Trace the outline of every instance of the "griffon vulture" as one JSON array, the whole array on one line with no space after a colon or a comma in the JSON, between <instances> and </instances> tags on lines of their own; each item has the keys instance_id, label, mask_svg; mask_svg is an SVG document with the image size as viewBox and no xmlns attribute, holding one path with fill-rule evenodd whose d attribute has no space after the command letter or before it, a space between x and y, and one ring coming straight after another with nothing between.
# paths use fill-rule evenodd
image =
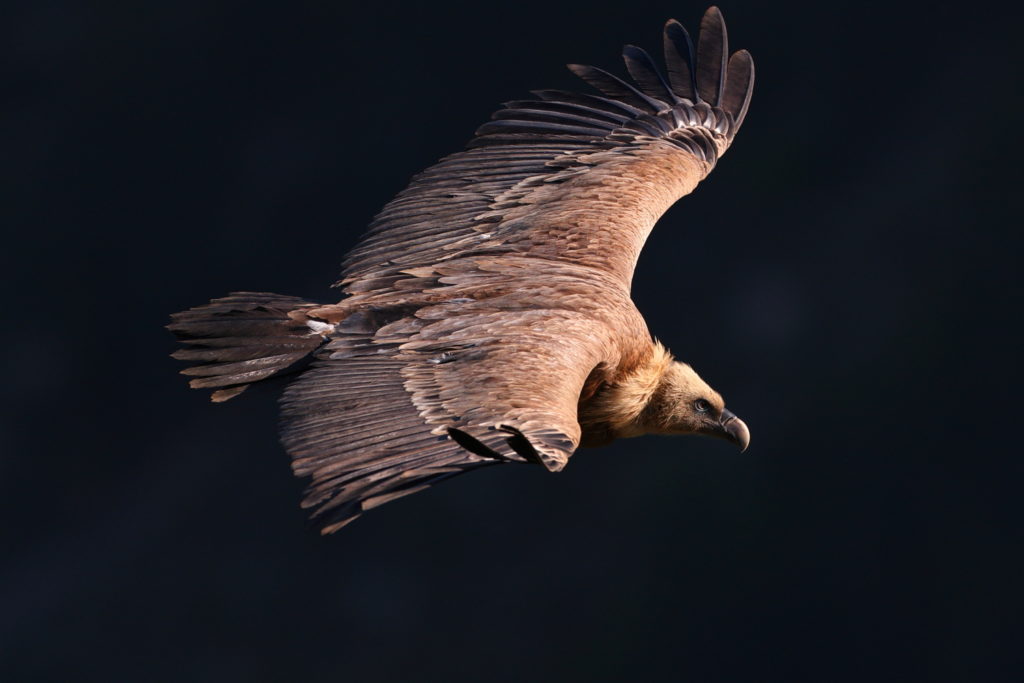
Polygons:
<instances>
[{"instance_id":1,"label":"griffon vulture","mask_svg":"<svg viewBox=\"0 0 1024 683\"><path fill-rule=\"evenodd\" d=\"M726 29L719 9L711 7L702 18L696 50L683 26L671 19L664 28L665 76L643 49L626 45L623 56L633 84L593 66L570 65L570 69L601 94L535 90L533 99L510 101L478 130L466 148L422 172L384 208L343 263L341 302L322 305L278 294L238 292L173 316L169 327L186 346L173 355L194 364L183 371L193 388L212 389L215 403L232 399L254 382L298 372L283 391L281 437L297 475L311 478L303 503L325 533L331 533L369 509L475 468L503 463L536 463L554 472L563 469L576 448L644 434L701 434L722 437L746 449L750 432L707 383L655 341L630 297L631 279L640 250L657 219L710 172L742 125L751 96L755 70L749 52L728 53Z\"/></svg>"}]
</instances>

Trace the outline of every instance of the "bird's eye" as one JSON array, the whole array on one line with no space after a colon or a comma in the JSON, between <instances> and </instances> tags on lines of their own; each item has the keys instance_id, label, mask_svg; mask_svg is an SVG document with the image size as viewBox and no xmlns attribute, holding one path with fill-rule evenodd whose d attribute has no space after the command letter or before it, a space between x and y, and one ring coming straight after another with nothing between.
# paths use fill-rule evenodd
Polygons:
<instances>
[{"instance_id":1,"label":"bird's eye","mask_svg":"<svg viewBox=\"0 0 1024 683\"><path fill-rule=\"evenodd\" d=\"M697 399L693 404L696 411L703 413L709 411L711 407L709 402L704 399Z\"/></svg>"}]
</instances>

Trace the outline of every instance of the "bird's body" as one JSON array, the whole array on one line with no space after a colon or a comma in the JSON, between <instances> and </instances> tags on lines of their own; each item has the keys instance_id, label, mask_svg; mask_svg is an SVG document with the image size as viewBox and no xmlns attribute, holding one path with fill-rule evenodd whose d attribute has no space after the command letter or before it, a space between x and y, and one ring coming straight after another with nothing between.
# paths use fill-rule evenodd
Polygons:
<instances>
[{"instance_id":1,"label":"bird's body","mask_svg":"<svg viewBox=\"0 0 1024 683\"><path fill-rule=\"evenodd\" d=\"M238 293L177 315L171 327L189 347L176 355L201 364L186 370L196 387L215 389L214 401L231 399L253 382L294 370L301 359L314 359L284 391L282 438L297 474L313 478L304 505L315 509L329 533L369 508L468 469L503 462L536 462L551 470L562 470L577 445L590 446L645 433L703 433L726 437L745 447L750 434L708 385L655 341L630 297L631 278L642 246L658 218L709 173L744 119L753 81L752 61L741 51L726 63L727 47L721 15L713 7L705 16L695 57L684 30L674 21L665 27L669 82L659 76L644 52L627 46L626 61L639 89L591 67L571 67L604 93L601 97L542 90L534 101L511 102L479 131L469 147L423 172L377 216L365 238L346 258L341 285L347 295L337 304L321 305L272 294Z\"/></svg>"}]
</instances>

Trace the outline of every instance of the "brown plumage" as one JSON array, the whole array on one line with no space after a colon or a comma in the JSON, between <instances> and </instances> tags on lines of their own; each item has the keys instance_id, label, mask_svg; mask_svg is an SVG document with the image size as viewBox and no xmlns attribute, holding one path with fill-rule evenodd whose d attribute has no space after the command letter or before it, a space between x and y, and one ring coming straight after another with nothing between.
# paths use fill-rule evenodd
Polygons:
<instances>
[{"instance_id":1,"label":"brown plumage","mask_svg":"<svg viewBox=\"0 0 1024 683\"><path fill-rule=\"evenodd\" d=\"M170 327L187 346L174 356L199 363L185 370L193 387L214 389L213 401L229 400L255 381L299 371L282 396L282 439L298 475L312 478L303 503L329 534L373 507L477 466L526 461L561 471L576 448L647 433L715 435L747 447L750 432L698 375L655 342L630 297L630 283L640 250L659 216L707 175L731 143L746 114L753 83L753 62L744 50L729 56L722 14L713 7L704 15L696 51L684 29L674 20L665 25L666 79L643 50L627 45L623 57L636 86L592 66L569 66L602 95L537 90L536 99L510 102L477 131L467 150L448 157L420 174L378 216L344 263L341 302L323 306L276 294L240 293L176 315Z\"/></svg>"}]
</instances>

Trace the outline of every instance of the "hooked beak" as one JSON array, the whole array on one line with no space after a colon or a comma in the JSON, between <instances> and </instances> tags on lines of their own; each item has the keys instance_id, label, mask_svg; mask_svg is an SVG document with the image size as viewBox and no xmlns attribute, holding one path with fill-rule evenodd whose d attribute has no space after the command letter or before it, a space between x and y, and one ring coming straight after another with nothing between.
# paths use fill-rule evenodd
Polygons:
<instances>
[{"instance_id":1,"label":"hooked beak","mask_svg":"<svg viewBox=\"0 0 1024 683\"><path fill-rule=\"evenodd\" d=\"M744 422L729 410L725 409L722 413L722 417L720 422L721 430L720 436L727 439L740 447L741 452L745 451L749 445L750 439L750 431Z\"/></svg>"}]
</instances>

